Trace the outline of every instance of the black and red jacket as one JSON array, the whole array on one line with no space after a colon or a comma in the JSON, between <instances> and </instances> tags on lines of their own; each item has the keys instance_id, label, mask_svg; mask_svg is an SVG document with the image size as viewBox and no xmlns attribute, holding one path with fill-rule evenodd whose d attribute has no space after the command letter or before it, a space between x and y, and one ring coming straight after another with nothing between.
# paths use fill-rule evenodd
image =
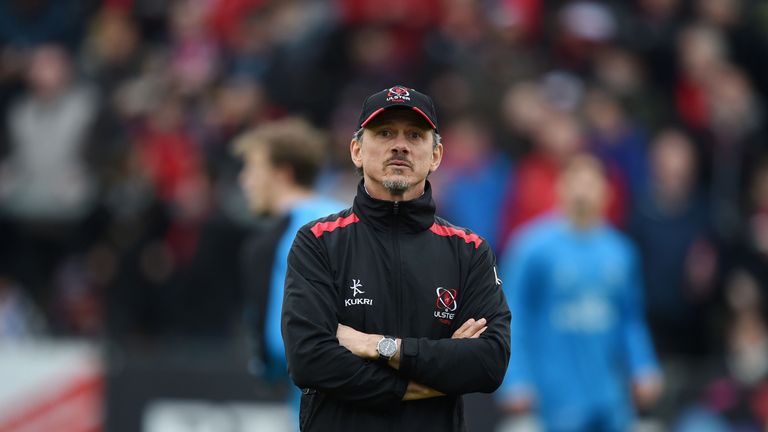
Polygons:
<instances>
[{"instance_id":1,"label":"black and red jacket","mask_svg":"<svg viewBox=\"0 0 768 432\"><path fill-rule=\"evenodd\" d=\"M495 258L487 242L469 230L453 226L436 215L429 182L422 196L412 201L396 202L376 200L368 195L361 182L352 208L305 225L298 232L289 254L282 314L282 329L290 375L296 385L303 389L300 418L302 431L465 431L462 394L473 392L493 392L502 382L510 356L509 335L510 314L495 267ZM401 338L400 371L381 363L360 359L338 343L336 333L339 322L366 333L388 335ZM487 318L489 328L477 339L451 340L452 333L469 318ZM417 401L401 401L410 380L444 392L447 396Z\"/></svg>"}]
</instances>

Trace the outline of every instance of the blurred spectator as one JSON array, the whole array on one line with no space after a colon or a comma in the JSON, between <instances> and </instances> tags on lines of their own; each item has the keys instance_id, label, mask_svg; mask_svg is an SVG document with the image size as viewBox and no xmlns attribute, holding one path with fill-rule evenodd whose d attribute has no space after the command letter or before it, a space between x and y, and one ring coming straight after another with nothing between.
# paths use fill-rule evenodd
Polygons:
<instances>
[{"instance_id":1,"label":"blurred spectator","mask_svg":"<svg viewBox=\"0 0 768 432\"><path fill-rule=\"evenodd\" d=\"M517 228L534 218L554 208L556 201L556 181L560 168L567 164L571 157L584 148L584 140L581 127L574 117L562 113L549 113L536 130L532 131L535 148L531 153L520 160L513 178L509 178L502 210L502 222L499 240L502 248Z\"/></svg>"},{"instance_id":2,"label":"blurred spectator","mask_svg":"<svg viewBox=\"0 0 768 432\"><path fill-rule=\"evenodd\" d=\"M242 228L223 211L219 198L213 191L213 180L204 170L179 179L172 195L163 200L153 198L150 190L124 191L133 194L148 194L147 202L130 203L125 214L118 214L104 243L90 252L89 260L109 265L114 259L116 267L111 273L96 278L97 287L105 286L109 334L120 343L136 338L158 341L183 336L218 344L233 336L241 327L237 317L242 300L238 258L244 232ZM91 265L91 279L100 274ZM138 183L128 187L142 187Z\"/></svg>"},{"instance_id":3,"label":"blurred spectator","mask_svg":"<svg viewBox=\"0 0 768 432\"><path fill-rule=\"evenodd\" d=\"M489 39L481 48L482 62L475 72L481 75L474 79L477 83L475 95L479 96L478 109L495 115L505 94L497 90L507 88L522 80L530 79L540 73L546 64L546 60L540 56L535 44L542 39L544 11L543 2L539 0L501 0L485 4L484 11L489 28Z\"/></svg>"},{"instance_id":4,"label":"blurred spectator","mask_svg":"<svg viewBox=\"0 0 768 432\"><path fill-rule=\"evenodd\" d=\"M543 128L550 115L551 108L547 103L542 86L538 83L531 81L522 81L508 88L504 93L500 107L500 115L503 129L504 140L501 144L503 149L516 158L530 151L533 145L535 131Z\"/></svg>"},{"instance_id":5,"label":"blurred spectator","mask_svg":"<svg viewBox=\"0 0 768 432\"><path fill-rule=\"evenodd\" d=\"M577 110L583 102L585 91L585 83L583 78L567 70L558 69L553 71L548 72L542 76L542 87L547 103L555 110L575 115Z\"/></svg>"},{"instance_id":6,"label":"blurred spectator","mask_svg":"<svg viewBox=\"0 0 768 432\"><path fill-rule=\"evenodd\" d=\"M209 22L213 33L217 38L224 51L227 62L226 68L229 75L236 77L250 77L262 79L266 76L271 64L273 52L273 39L270 33L272 27L269 8L260 0L242 0L240 1L214 2L209 17Z\"/></svg>"},{"instance_id":7,"label":"blurred spectator","mask_svg":"<svg viewBox=\"0 0 768 432\"><path fill-rule=\"evenodd\" d=\"M765 313L765 292L748 272L741 270L732 273L725 285L727 317L727 325L725 331L725 352L716 366L714 377L706 384L692 408L684 412L675 430L682 432L697 432L706 428L715 432L736 430L741 431L762 431L768 422L768 324Z\"/></svg>"},{"instance_id":8,"label":"blurred spectator","mask_svg":"<svg viewBox=\"0 0 768 432\"><path fill-rule=\"evenodd\" d=\"M171 202L181 192L186 181L197 176L203 168L203 160L199 145L185 127L185 106L182 99L176 95L170 94L158 102L153 111L146 120L146 125L140 133L135 146L139 159L146 174L154 186L156 195L164 202Z\"/></svg>"},{"instance_id":9,"label":"blurred spectator","mask_svg":"<svg viewBox=\"0 0 768 432\"><path fill-rule=\"evenodd\" d=\"M171 214L158 200L152 198L151 188L142 184L141 175L136 167L130 167L124 174L126 178L118 190L119 196L127 201L114 209L118 210L107 240L114 244L114 252L117 262L114 277L109 280L105 294L105 302L107 333L111 340L118 342L135 339L149 340L168 335L178 304L167 284L174 270L173 254L162 240L170 222Z\"/></svg>"},{"instance_id":10,"label":"blurred spectator","mask_svg":"<svg viewBox=\"0 0 768 432\"><path fill-rule=\"evenodd\" d=\"M733 243L740 234L742 213L748 202L747 191L754 163L765 152L768 139L762 108L748 79L741 71L729 65L723 65L710 71L712 77L706 93L708 105L708 127L702 135L711 164L711 189L713 204L713 221L720 237L727 243Z\"/></svg>"},{"instance_id":11,"label":"blurred spectator","mask_svg":"<svg viewBox=\"0 0 768 432\"><path fill-rule=\"evenodd\" d=\"M629 16L623 29L624 37L635 52L642 56L648 64L650 79L654 86L658 88L662 94L672 90L674 84L677 67L676 53L674 41L681 25L684 1L680 0L640 0L634 3L635 8L626 12Z\"/></svg>"},{"instance_id":12,"label":"blurred spectator","mask_svg":"<svg viewBox=\"0 0 768 432\"><path fill-rule=\"evenodd\" d=\"M574 154L585 149L586 142L583 127L573 115L561 112L549 111L539 128L533 132L535 150L520 160L514 175L507 180L506 193L502 207L502 218L500 236L501 249L517 229L534 218L554 209L557 201L556 183L560 170L569 163ZM607 214L611 221L618 224L623 220L626 198L622 181L615 172L611 170L609 184L611 192L608 196Z\"/></svg>"},{"instance_id":13,"label":"blurred spectator","mask_svg":"<svg viewBox=\"0 0 768 432\"><path fill-rule=\"evenodd\" d=\"M768 303L768 155L763 155L753 173L748 191L749 195L749 203L743 223L746 228L743 233L744 237L740 243L740 247L735 255L735 266L743 266L756 280L757 284L760 288L762 297Z\"/></svg>"},{"instance_id":14,"label":"blurred spectator","mask_svg":"<svg viewBox=\"0 0 768 432\"><path fill-rule=\"evenodd\" d=\"M439 108L446 108L443 118L449 118L458 112L481 105L485 99L493 100L492 92L484 91L491 82L486 81L497 71L491 71L491 62L504 60L488 56L495 46L490 29L489 20L485 13L481 2L460 0L446 0L442 2L442 13L438 25L429 33L424 42L425 67L429 70L444 71L443 77L437 78L435 84L442 87L436 95L436 102ZM456 105L448 103L452 99L463 103ZM457 87L449 87L446 82L446 78ZM521 64L525 61L522 57Z\"/></svg>"},{"instance_id":15,"label":"blurred spectator","mask_svg":"<svg viewBox=\"0 0 768 432\"><path fill-rule=\"evenodd\" d=\"M465 113L472 112L474 104L476 103L475 92L470 81L463 75L456 72L446 71L433 79L432 84L433 94L435 94L435 105L441 114L441 118L450 123L456 119L460 119Z\"/></svg>"},{"instance_id":16,"label":"blurred spectator","mask_svg":"<svg viewBox=\"0 0 768 432\"><path fill-rule=\"evenodd\" d=\"M512 357L505 381L498 395L500 404L510 415L533 411L542 421L547 431L622 431L630 429L634 416L633 404L640 408L649 408L660 393L660 376L651 340L644 321L639 257L627 238L603 222L603 208L607 203L609 189L605 170L597 159L591 156L577 155L564 167L558 181L559 202L561 213L535 221L520 232L506 254L500 270L512 314L511 334L513 346L517 347L517 355Z\"/></svg>"},{"instance_id":17,"label":"blurred spectator","mask_svg":"<svg viewBox=\"0 0 768 432\"><path fill-rule=\"evenodd\" d=\"M84 57L83 62L88 73L101 90L106 93L101 96L108 98L120 83L131 78L140 73L143 51L142 42L136 22L132 19L128 12L120 9L104 7L94 18L92 22L92 28L84 44Z\"/></svg>"},{"instance_id":18,"label":"blurred spectator","mask_svg":"<svg viewBox=\"0 0 768 432\"><path fill-rule=\"evenodd\" d=\"M170 66L174 84L182 95L193 96L200 94L210 82L214 79L219 61L219 55L218 48L207 26L206 19L210 2L198 0L179 0L171 3L169 21L171 25L171 39Z\"/></svg>"},{"instance_id":19,"label":"blurred spectator","mask_svg":"<svg viewBox=\"0 0 768 432\"><path fill-rule=\"evenodd\" d=\"M607 91L592 88L587 94L584 109L589 127L588 135L589 139L589 148L607 164L616 168L628 186L631 193L636 194L645 186L648 177L647 140L645 131L636 124L632 124L619 100Z\"/></svg>"},{"instance_id":20,"label":"blurred spectator","mask_svg":"<svg viewBox=\"0 0 768 432\"><path fill-rule=\"evenodd\" d=\"M708 109L706 95L706 90L712 81L712 72L726 61L727 53L727 48L720 33L711 27L699 24L700 25L689 25L677 34L677 50L679 66L679 71L674 88L675 102L677 113L685 126L695 130L701 130L707 126L708 118Z\"/></svg>"},{"instance_id":21,"label":"blurred spectator","mask_svg":"<svg viewBox=\"0 0 768 432\"><path fill-rule=\"evenodd\" d=\"M220 174L208 169L204 152L189 125L189 109L180 96L171 94L158 103L146 120L146 125L139 133L135 149L141 175L146 176L152 184L162 222L147 233L139 260L141 270L147 279L145 296L150 303L154 284L161 309L170 308L160 318L156 331L170 331L176 334L207 338L221 338L233 335L239 326L236 318L242 294L237 261L243 233L227 211L224 201L227 197L214 189ZM246 116L248 111L248 96L244 91ZM218 293L211 297L210 292Z\"/></svg>"},{"instance_id":22,"label":"blurred spectator","mask_svg":"<svg viewBox=\"0 0 768 432\"><path fill-rule=\"evenodd\" d=\"M265 87L261 83L242 77L232 79L219 83L211 88L208 97L205 102L199 134L207 164L228 180L232 177L236 178L239 167L235 162L229 146L233 138L252 126L271 119L280 114L267 98Z\"/></svg>"},{"instance_id":23,"label":"blurred spectator","mask_svg":"<svg viewBox=\"0 0 768 432\"><path fill-rule=\"evenodd\" d=\"M253 339L255 354L252 366L253 372L272 379L286 379L288 375L280 324L280 315L288 252L298 229L310 221L342 209L345 205L316 194L312 188L326 155L325 136L303 120L292 118L264 124L240 136L234 143L234 150L243 160L244 164L240 179L243 191L254 214L272 218L261 229L250 236L243 251L242 268L246 299L245 308L248 330Z\"/></svg>"},{"instance_id":24,"label":"blurred spectator","mask_svg":"<svg viewBox=\"0 0 768 432\"><path fill-rule=\"evenodd\" d=\"M175 230L173 226L166 235L166 243L174 236L195 238L196 242L192 256L187 260L182 261L177 257L176 271L171 280L174 298L178 302L176 318L177 333L200 338L209 338L217 344L237 334L242 328L240 316L244 295L239 261L240 253L247 230L235 222L223 207L221 197L214 192L214 179L206 172L185 185L183 194L173 206L175 219L185 225Z\"/></svg>"},{"instance_id":25,"label":"blurred spectator","mask_svg":"<svg viewBox=\"0 0 768 432\"><path fill-rule=\"evenodd\" d=\"M335 57L334 47L329 42L335 30L339 18L333 3L314 0L291 0L285 1L273 2L268 20L270 31L269 41L272 45L274 57L271 61L270 89L277 84L273 97L282 92L292 92L295 98L292 102L301 104L307 99L317 98L317 78L339 79L326 71L325 56ZM325 91L335 93L335 88L329 87ZM336 62L335 58L329 62Z\"/></svg>"},{"instance_id":26,"label":"blurred spectator","mask_svg":"<svg viewBox=\"0 0 768 432\"><path fill-rule=\"evenodd\" d=\"M3 164L1 197L4 210L14 217L28 220L57 221L78 219L87 214L93 202L96 185L89 175L83 153L87 148L89 132L95 117L95 94L92 88L80 85L73 73L70 56L61 46L48 45L39 47L31 53L27 77L30 89L10 110L7 120L10 136L10 153Z\"/></svg>"},{"instance_id":27,"label":"blurred spectator","mask_svg":"<svg viewBox=\"0 0 768 432\"><path fill-rule=\"evenodd\" d=\"M218 262L215 258L228 256L235 261L237 246L227 247L229 236L216 239L221 250L207 258L205 264L200 264L201 255L211 254L207 245L209 223L216 214L215 201L201 151L185 123L187 112L181 97L167 89L162 95L155 92L164 90L158 81L152 81L151 75L129 90L136 99L135 107L121 100L117 105L123 117L132 120L130 131L133 145L122 160L112 192L110 208L116 218L108 244L115 244L119 268L108 289L107 306L110 333L121 340L125 337L151 337L166 336L171 331L196 334L226 334L230 330L226 323L232 319L218 315L228 311L226 304L231 303L232 281L229 277L236 273L235 265L227 272L226 260L219 268L209 267ZM209 301L207 309L200 306L200 295L216 286L210 282L221 276L219 295ZM190 277L196 271L204 272L202 276Z\"/></svg>"},{"instance_id":28,"label":"blurred spectator","mask_svg":"<svg viewBox=\"0 0 768 432\"><path fill-rule=\"evenodd\" d=\"M508 42L519 41L521 45L525 44L530 45L531 41L539 37L542 29L543 8L544 4L541 0L503 0L498 2L496 9L491 9L489 13L491 21L500 29L504 32L503 36Z\"/></svg>"},{"instance_id":29,"label":"blurred spectator","mask_svg":"<svg viewBox=\"0 0 768 432\"><path fill-rule=\"evenodd\" d=\"M750 10L753 5L748 2L737 0L695 0L694 7L697 18L709 25L715 27L722 33L723 39L728 48L730 60L745 70L751 80L755 81L763 99L768 95L768 83L759 78L768 76L768 41L759 31L759 26Z\"/></svg>"},{"instance_id":30,"label":"blurred spectator","mask_svg":"<svg viewBox=\"0 0 768 432\"><path fill-rule=\"evenodd\" d=\"M707 205L696 183L698 164L692 141L686 134L676 129L665 129L654 138L650 152L651 180L634 202L628 229L638 245L643 261L643 276L646 283L646 304L651 330L660 353L664 356L678 354L702 356L708 352L707 306L713 299L717 257L711 241L711 226L707 214Z\"/></svg>"},{"instance_id":31,"label":"blurred spectator","mask_svg":"<svg viewBox=\"0 0 768 432\"><path fill-rule=\"evenodd\" d=\"M566 3L558 13L557 27L552 56L556 66L577 73L586 73L595 56L601 48L611 42L617 34L618 26L615 16L610 8L604 3L595 1L575 1Z\"/></svg>"},{"instance_id":32,"label":"blurred spectator","mask_svg":"<svg viewBox=\"0 0 768 432\"><path fill-rule=\"evenodd\" d=\"M45 292L51 273L63 255L73 249L82 248L92 234L85 223L94 212L99 185L88 163L88 157L98 143L91 143L97 107L97 98L94 89L80 83L73 70L70 56L63 47L55 45L44 45L34 49L30 54L27 75L29 89L10 108L6 118L9 137L9 153L0 166L0 207L2 214L14 224L13 235L16 239L15 253L11 257L20 282L32 290L34 300L45 304L49 295Z\"/></svg>"},{"instance_id":33,"label":"blurred spectator","mask_svg":"<svg viewBox=\"0 0 768 432\"><path fill-rule=\"evenodd\" d=\"M670 107L671 101L669 97L670 90L656 82L649 82L648 77L650 73L648 62L636 53L626 48L615 46L601 50L595 59L594 68L594 77L597 86L615 97L624 109L627 122L631 121L636 128L650 128L657 127L669 118L674 110Z\"/></svg>"},{"instance_id":34,"label":"blurred spectator","mask_svg":"<svg viewBox=\"0 0 768 432\"><path fill-rule=\"evenodd\" d=\"M448 219L461 226L470 226L480 235L491 242L491 246L498 251L499 224L501 201L504 191L499 185L499 179L509 178L513 167L507 157L493 148L493 143L482 123L470 117L465 117L456 121L444 132L445 140L451 146L451 151L443 159L440 171L430 181L445 199L439 199L446 204L441 206L441 213Z\"/></svg>"}]
</instances>

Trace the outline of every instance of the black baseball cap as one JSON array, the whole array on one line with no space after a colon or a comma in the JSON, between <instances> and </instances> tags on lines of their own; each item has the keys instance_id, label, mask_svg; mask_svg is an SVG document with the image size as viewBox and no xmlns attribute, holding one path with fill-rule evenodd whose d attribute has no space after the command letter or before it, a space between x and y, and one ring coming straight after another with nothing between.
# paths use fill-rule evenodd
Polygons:
<instances>
[{"instance_id":1,"label":"black baseball cap","mask_svg":"<svg viewBox=\"0 0 768 432\"><path fill-rule=\"evenodd\" d=\"M363 128L374 118L379 114L387 109L400 107L412 109L418 113L431 125L433 129L438 130L436 114L434 104L430 97L414 89L399 85L394 86L373 94L366 99L363 106L359 121L359 128Z\"/></svg>"}]
</instances>

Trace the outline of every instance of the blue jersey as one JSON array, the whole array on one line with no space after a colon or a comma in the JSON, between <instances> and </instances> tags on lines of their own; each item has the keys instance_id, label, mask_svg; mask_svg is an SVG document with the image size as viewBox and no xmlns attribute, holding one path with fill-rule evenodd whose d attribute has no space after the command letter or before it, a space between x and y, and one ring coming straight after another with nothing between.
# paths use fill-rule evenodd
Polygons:
<instances>
[{"instance_id":1,"label":"blue jersey","mask_svg":"<svg viewBox=\"0 0 768 432\"><path fill-rule=\"evenodd\" d=\"M625 430L633 417L629 384L633 380L658 373L658 368L648 331L643 316L640 269L636 252L627 238L611 227L604 225L578 232L563 216L553 215L537 220L521 231L505 255L500 270L511 311L511 361L499 396L508 399L531 397L548 430Z\"/></svg>"},{"instance_id":2,"label":"blue jersey","mask_svg":"<svg viewBox=\"0 0 768 432\"><path fill-rule=\"evenodd\" d=\"M339 211L348 206L332 199L316 196L298 203L292 207L288 213L289 217L289 224L278 242L271 275L264 334L267 354L276 365L280 372L287 374L287 364L281 330L281 312L288 255L297 232L304 225L314 220Z\"/></svg>"}]
</instances>

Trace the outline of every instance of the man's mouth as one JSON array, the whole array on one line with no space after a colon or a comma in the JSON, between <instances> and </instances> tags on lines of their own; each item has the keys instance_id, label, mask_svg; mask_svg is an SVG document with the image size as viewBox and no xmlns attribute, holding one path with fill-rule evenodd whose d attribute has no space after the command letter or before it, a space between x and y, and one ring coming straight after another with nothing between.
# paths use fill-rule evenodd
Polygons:
<instances>
[{"instance_id":1,"label":"man's mouth","mask_svg":"<svg viewBox=\"0 0 768 432\"><path fill-rule=\"evenodd\" d=\"M391 166L402 167L406 167L410 168L411 164L406 161L402 160L392 160L387 163L387 165Z\"/></svg>"}]
</instances>

